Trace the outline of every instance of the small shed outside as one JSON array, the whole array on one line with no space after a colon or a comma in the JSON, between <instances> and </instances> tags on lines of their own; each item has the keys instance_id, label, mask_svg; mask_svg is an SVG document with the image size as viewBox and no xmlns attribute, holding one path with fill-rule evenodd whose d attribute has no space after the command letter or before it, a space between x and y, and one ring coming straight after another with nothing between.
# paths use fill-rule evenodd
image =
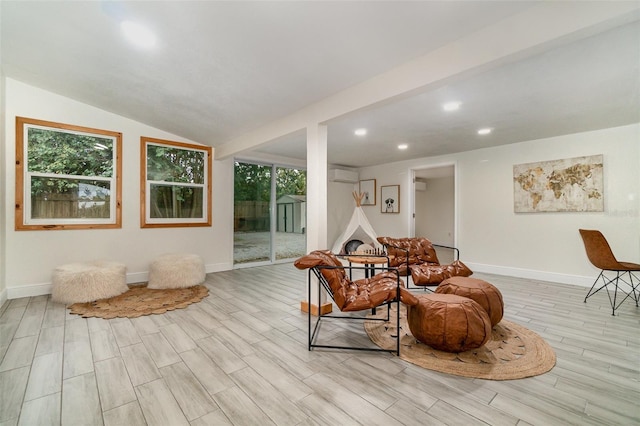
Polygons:
<instances>
[{"instance_id":1,"label":"small shed outside","mask_svg":"<svg viewBox=\"0 0 640 426\"><path fill-rule=\"evenodd\" d=\"M277 232L305 233L306 223L306 196L300 195L282 195L277 201Z\"/></svg>"}]
</instances>

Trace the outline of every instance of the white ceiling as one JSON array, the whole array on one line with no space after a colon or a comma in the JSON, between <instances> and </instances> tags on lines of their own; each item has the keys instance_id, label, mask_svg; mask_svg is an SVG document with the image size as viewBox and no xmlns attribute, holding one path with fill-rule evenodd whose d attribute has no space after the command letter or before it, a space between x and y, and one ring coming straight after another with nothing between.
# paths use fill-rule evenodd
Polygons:
<instances>
[{"instance_id":1,"label":"white ceiling","mask_svg":"<svg viewBox=\"0 0 640 426\"><path fill-rule=\"evenodd\" d=\"M0 6L1 65L4 75L133 119L201 143L218 146L356 84L502 20L531 6L532 2L461 1L457 2L242 2L25 2L1 1ZM411 158L435 155L640 122L640 25L637 20L615 28L603 28L599 33L452 83L403 100L329 121L329 163L358 167ZM158 46L146 52L130 46L119 33L119 21L126 17L146 23L158 35ZM306 158L305 134L298 132L261 147L258 151L291 158ZM453 99L463 102L459 112L444 114L440 104ZM475 131L484 125L495 129L491 135L479 138ZM353 129L365 126L369 132L365 138L355 138ZM410 144L406 151L396 150L399 142Z\"/></svg>"}]
</instances>

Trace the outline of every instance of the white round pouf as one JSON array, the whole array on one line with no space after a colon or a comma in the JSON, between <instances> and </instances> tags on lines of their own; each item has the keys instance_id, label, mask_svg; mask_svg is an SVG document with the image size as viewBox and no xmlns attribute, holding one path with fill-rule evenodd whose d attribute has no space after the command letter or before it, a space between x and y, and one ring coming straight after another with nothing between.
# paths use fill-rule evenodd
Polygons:
<instances>
[{"instance_id":1,"label":"white round pouf","mask_svg":"<svg viewBox=\"0 0 640 426\"><path fill-rule=\"evenodd\" d=\"M180 288L195 286L204 282L206 273L203 261L200 256L192 254L165 254L155 259L150 266L148 288L153 289Z\"/></svg>"},{"instance_id":2,"label":"white round pouf","mask_svg":"<svg viewBox=\"0 0 640 426\"><path fill-rule=\"evenodd\" d=\"M67 304L90 302L119 295L125 292L129 289L126 283L126 266L122 263L102 261L74 263L60 266L54 269L52 280L52 301Z\"/></svg>"}]
</instances>

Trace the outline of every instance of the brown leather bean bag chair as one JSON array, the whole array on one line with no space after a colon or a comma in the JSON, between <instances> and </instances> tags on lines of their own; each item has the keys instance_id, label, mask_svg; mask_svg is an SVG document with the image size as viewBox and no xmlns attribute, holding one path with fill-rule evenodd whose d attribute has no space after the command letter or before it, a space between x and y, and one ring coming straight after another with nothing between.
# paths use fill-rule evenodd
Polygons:
<instances>
[{"instance_id":1,"label":"brown leather bean bag chair","mask_svg":"<svg viewBox=\"0 0 640 426\"><path fill-rule=\"evenodd\" d=\"M478 279L459 276L448 278L441 283L435 291L435 293L442 294L454 294L472 299L485 309L491 321L492 328L502 320L504 312L504 304L502 295L498 288L486 281Z\"/></svg>"},{"instance_id":2,"label":"brown leather bean bag chair","mask_svg":"<svg viewBox=\"0 0 640 426\"><path fill-rule=\"evenodd\" d=\"M491 321L485 310L476 302L468 298L451 294L439 294L435 293L421 296L417 305L408 308L407 320L412 335L420 341L438 350L457 353L477 348L487 343L491 336Z\"/></svg>"},{"instance_id":3,"label":"brown leather bean bag chair","mask_svg":"<svg viewBox=\"0 0 640 426\"><path fill-rule=\"evenodd\" d=\"M357 311L373 308L396 299L398 278L395 272L387 271L377 274L371 278L360 279L352 282L345 272L345 267L335 255L328 250L317 250L296 260L294 264L297 269L305 269L317 267L327 282L331 290L331 295L336 304L341 311ZM400 279L400 296L403 303L412 305L417 303L417 298L404 288L404 283ZM323 266L335 268L321 268Z\"/></svg>"}]
</instances>

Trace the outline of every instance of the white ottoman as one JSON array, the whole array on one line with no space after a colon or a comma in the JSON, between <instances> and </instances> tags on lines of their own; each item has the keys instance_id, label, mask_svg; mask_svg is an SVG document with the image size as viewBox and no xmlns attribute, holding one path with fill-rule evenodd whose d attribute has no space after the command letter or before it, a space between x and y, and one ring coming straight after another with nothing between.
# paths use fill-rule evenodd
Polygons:
<instances>
[{"instance_id":1,"label":"white ottoman","mask_svg":"<svg viewBox=\"0 0 640 426\"><path fill-rule=\"evenodd\" d=\"M205 269L203 261L200 256L192 254L165 254L155 259L150 266L148 288L155 289L177 288L190 287L203 283L205 280Z\"/></svg>"},{"instance_id":2,"label":"white ottoman","mask_svg":"<svg viewBox=\"0 0 640 426\"><path fill-rule=\"evenodd\" d=\"M52 279L52 301L68 304L90 302L119 295L127 291L128 287L126 283L126 266L120 263L103 261L88 262L67 264L55 268Z\"/></svg>"}]
</instances>

